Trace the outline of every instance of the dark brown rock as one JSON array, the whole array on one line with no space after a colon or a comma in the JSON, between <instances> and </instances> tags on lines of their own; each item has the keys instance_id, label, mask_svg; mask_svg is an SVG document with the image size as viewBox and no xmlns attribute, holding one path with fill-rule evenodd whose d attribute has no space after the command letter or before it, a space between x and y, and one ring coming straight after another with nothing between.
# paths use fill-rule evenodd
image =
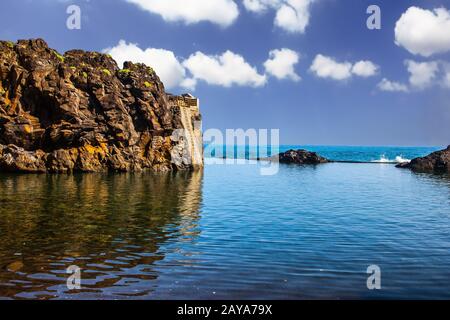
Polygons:
<instances>
[{"instance_id":1,"label":"dark brown rock","mask_svg":"<svg viewBox=\"0 0 450 320\"><path fill-rule=\"evenodd\" d=\"M266 159L272 161L277 161L281 163L292 164L318 164L331 162L329 160L320 156L314 152L310 152L306 150L298 149L300 150L294 150L293 149L283 152L275 156Z\"/></svg>"},{"instance_id":2,"label":"dark brown rock","mask_svg":"<svg viewBox=\"0 0 450 320\"><path fill-rule=\"evenodd\" d=\"M429 155L425 157L421 157L413 159L408 163L403 163L396 166L399 168L407 168L412 170L416 172L435 173L439 174L446 173L450 173L450 146L448 146L447 149L439 151L434 152Z\"/></svg>"},{"instance_id":3,"label":"dark brown rock","mask_svg":"<svg viewBox=\"0 0 450 320\"><path fill-rule=\"evenodd\" d=\"M30 172L61 172L134 171L146 169L161 171L199 167L203 164L200 129L193 124L200 120L197 99L189 95L175 96L166 93L163 84L152 68L142 64L125 63L122 70L109 55L78 50L67 51L63 56L47 46L43 39L31 40L21 40L15 43L0 41L0 170ZM179 130L190 134L180 136Z\"/></svg>"}]
</instances>

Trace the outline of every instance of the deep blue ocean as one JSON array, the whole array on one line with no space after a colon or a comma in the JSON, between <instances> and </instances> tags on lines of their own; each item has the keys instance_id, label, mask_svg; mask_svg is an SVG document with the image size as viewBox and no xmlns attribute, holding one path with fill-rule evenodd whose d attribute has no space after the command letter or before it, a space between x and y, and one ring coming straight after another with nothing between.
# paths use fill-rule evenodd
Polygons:
<instances>
[{"instance_id":1,"label":"deep blue ocean","mask_svg":"<svg viewBox=\"0 0 450 320\"><path fill-rule=\"evenodd\" d=\"M314 166L280 165L276 175L262 176L260 170L264 163L249 161L244 164L212 164L208 158L204 170L192 173L164 174L141 173L137 174L33 175L0 174L0 298L85 299L388 299L450 299L450 177L414 173L389 163L331 163ZM301 146L334 160L367 161L406 159L424 155L439 148L345 147L323 147ZM81 267L81 290L68 290L66 268L72 265ZM380 268L381 289L369 290L367 286L367 268L374 265ZM282 150L295 147L283 145Z\"/></svg>"}]
</instances>

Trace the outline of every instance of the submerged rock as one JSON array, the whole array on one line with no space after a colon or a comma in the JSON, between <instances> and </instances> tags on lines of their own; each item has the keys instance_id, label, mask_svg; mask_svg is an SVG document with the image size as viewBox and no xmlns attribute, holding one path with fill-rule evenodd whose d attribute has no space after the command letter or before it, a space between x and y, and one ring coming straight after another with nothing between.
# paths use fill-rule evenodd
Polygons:
<instances>
[{"instance_id":1,"label":"submerged rock","mask_svg":"<svg viewBox=\"0 0 450 320\"><path fill-rule=\"evenodd\" d=\"M69 51L61 55L51 48L41 39L31 40L19 40L16 44L0 40L0 170L27 172L61 172L136 171L147 169L162 171L200 167L203 161L198 100L191 95L175 96L166 93L163 84L152 68L142 64L125 63L123 69L119 69L116 63L109 55L78 50Z\"/></svg>"},{"instance_id":2,"label":"submerged rock","mask_svg":"<svg viewBox=\"0 0 450 320\"><path fill-rule=\"evenodd\" d=\"M285 152L283 152L275 156L261 160L277 161L281 163L294 164L318 164L331 162L329 160L321 156L314 152L310 152L302 149L296 150L291 149Z\"/></svg>"},{"instance_id":3,"label":"submerged rock","mask_svg":"<svg viewBox=\"0 0 450 320\"><path fill-rule=\"evenodd\" d=\"M450 173L450 145L444 150L434 152L429 155L425 157L421 157L413 159L408 163L401 163L395 167L402 168L406 168L410 169L415 172L436 173L440 174L445 173Z\"/></svg>"}]
</instances>

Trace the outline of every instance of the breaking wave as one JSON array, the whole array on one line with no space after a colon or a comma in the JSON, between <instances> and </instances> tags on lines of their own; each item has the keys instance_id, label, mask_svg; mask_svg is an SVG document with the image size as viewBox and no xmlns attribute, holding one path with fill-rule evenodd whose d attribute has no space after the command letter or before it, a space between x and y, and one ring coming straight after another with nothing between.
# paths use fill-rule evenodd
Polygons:
<instances>
[{"instance_id":1,"label":"breaking wave","mask_svg":"<svg viewBox=\"0 0 450 320\"><path fill-rule=\"evenodd\" d=\"M380 163L406 163L411 161L411 160L403 158L400 154L400 156L396 156L395 159L390 159L388 158L384 155L382 155L379 160L375 160L371 162Z\"/></svg>"}]
</instances>

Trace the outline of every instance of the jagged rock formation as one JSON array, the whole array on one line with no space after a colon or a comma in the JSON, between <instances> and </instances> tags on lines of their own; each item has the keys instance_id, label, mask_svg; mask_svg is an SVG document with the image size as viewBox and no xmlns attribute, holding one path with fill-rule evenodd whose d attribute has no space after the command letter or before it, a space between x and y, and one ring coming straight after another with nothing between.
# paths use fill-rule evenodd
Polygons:
<instances>
[{"instance_id":1,"label":"jagged rock formation","mask_svg":"<svg viewBox=\"0 0 450 320\"><path fill-rule=\"evenodd\" d=\"M271 157L266 159L261 160L278 161L279 163L294 164L318 164L331 162L329 160L321 156L314 152L310 152L302 149L296 150L291 149L287 151Z\"/></svg>"},{"instance_id":2,"label":"jagged rock formation","mask_svg":"<svg viewBox=\"0 0 450 320\"><path fill-rule=\"evenodd\" d=\"M421 157L413 159L408 163L403 163L396 166L399 168L408 168L416 172L435 173L439 174L446 173L450 173L450 145L444 150L434 152L429 155L425 157Z\"/></svg>"},{"instance_id":3,"label":"jagged rock formation","mask_svg":"<svg viewBox=\"0 0 450 320\"><path fill-rule=\"evenodd\" d=\"M0 41L0 170L7 171L60 173L65 172L136 171L147 169L162 171L200 167L203 163L201 135L199 123L201 119L197 99L189 95L177 96L166 94L163 84L153 70L143 64L125 63L122 70L109 55L78 50L69 51L62 55L47 46L46 42L41 39L31 40L21 40L16 43Z\"/></svg>"}]
</instances>

